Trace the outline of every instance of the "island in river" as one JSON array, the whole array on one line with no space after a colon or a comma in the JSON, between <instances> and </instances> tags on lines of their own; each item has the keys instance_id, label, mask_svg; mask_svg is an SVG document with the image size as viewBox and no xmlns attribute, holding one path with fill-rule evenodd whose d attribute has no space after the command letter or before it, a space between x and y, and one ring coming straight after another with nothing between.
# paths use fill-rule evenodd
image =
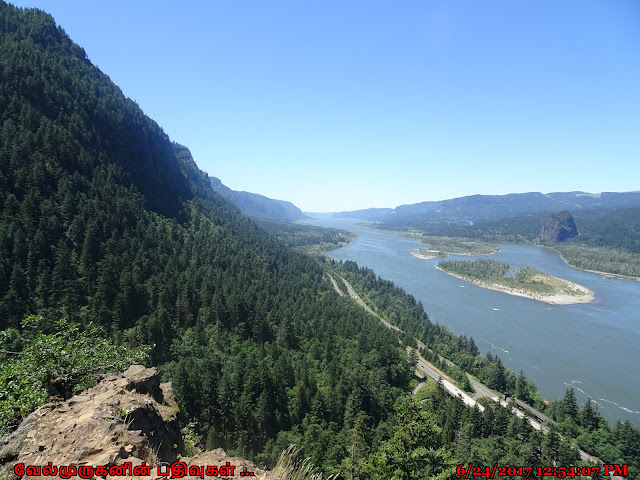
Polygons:
<instances>
[{"instance_id":1,"label":"island in river","mask_svg":"<svg viewBox=\"0 0 640 480\"><path fill-rule=\"evenodd\" d=\"M498 245L491 244L471 239L455 237L446 237L428 236L416 234L404 234L408 236L419 238L421 242L428 245L429 249L421 249L417 252L412 252L412 255L424 259L429 259L439 257L445 257L450 254L474 256L479 255L489 255L498 252L500 249Z\"/></svg>"},{"instance_id":2,"label":"island in river","mask_svg":"<svg viewBox=\"0 0 640 480\"><path fill-rule=\"evenodd\" d=\"M481 287L506 293L512 295L525 297L552 304L564 305L580 303L591 303L594 299L593 291L583 286L539 271L535 267L527 266L515 269L505 262L493 260L480 259L473 261L452 261L440 262L436 268L446 273Z\"/></svg>"}]
</instances>

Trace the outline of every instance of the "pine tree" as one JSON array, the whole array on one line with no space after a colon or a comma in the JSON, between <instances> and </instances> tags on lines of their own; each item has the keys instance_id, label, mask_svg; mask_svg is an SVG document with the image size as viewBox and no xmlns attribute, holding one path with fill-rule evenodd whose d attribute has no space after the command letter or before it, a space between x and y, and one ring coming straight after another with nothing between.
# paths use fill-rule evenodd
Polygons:
<instances>
[{"instance_id":1,"label":"pine tree","mask_svg":"<svg viewBox=\"0 0 640 480\"><path fill-rule=\"evenodd\" d=\"M566 389L566 393L561 403L561 410L564 416L568 417L575 421L577 420L578 412L578 408L576 400L575 393L573 388Z\"/></svg>"},{"instance_id":2,"label":"pine tree","mask_svg":"<svg viewBox=\"0 0 640 480\"><path fill-rule=\"evenodd\" d=\"M422 406L419 402L412 397L407 397L397 409L399 425L395 427L393 437L382 444L367 466L367 470L373 480L412 480L418 478L426 478L443 479L455 478L455 472L450 452L441 447L440 437L442 430L436 424L433 418Z\"/></svg>"}]
</instances>

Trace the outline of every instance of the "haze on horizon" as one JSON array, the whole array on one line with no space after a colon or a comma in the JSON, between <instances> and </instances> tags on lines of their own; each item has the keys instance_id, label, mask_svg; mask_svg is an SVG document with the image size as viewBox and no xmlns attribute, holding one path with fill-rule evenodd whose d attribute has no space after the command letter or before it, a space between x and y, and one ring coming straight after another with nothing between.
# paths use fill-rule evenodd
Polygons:
<instances>
[{"instance_id":1,"label":"haze on horizon","mask_svg":"<svg viewBox=\"0 0 640 480\"><path fill-rule=\"evenodd\" d=\"M292 202L305 211L320 212L385 207L470 195L583 190L591 192L640 190L640 4L634 0L515 3L506 1L476 2L362 2L358 3L273 1L268 3L206 2L184 5L172 2L107 2L25 0L14 3L22 7L36 7L48 11L99 68L106 74L177 142L188 146L200 168L235 190L244 190Z\"/></svg>"}]
</instances>

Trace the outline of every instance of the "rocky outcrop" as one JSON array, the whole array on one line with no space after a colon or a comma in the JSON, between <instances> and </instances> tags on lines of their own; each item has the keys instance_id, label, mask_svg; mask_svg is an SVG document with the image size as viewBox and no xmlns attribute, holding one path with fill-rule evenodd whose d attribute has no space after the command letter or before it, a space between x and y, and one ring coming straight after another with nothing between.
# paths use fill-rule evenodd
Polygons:
<instances>
[{"instance_id":1,"label":"rocky outcrop","mask_svg":"<svg viewBox=\"0 0 640 480\"><path fill-rule=\"evenodd\" d=\"M574 221L571 215L567 210L551 215L549 219L541 228L540 235L537 240L541 242L561 242L568 238L574 237L578 235L577 229Z\"/></svg>"},{"instance_id":2,"label":"rocky outcrop","mask_svg":"<svg viewBox=\"0 0 640 480\"><path fill-rule=\"evenodd\" d=\"M35 466L55 466L126 467L132 472L135 467L153 466L146 474L117 476L117 478L169 478L160 474L156 465L164 465L165 470L179 459L187 470L192 466L220 467L228 464L235 466L234 475L221 478L247 478L242 472L254 472L253 478L278 480L246 460L228 457L221 448L189 458L178 458L183 446L178 419L179 410L170 383L161 384L158 370L137 365L131 367L124 373L103 376L95 387L62 403L45 405L29 415L10 436L0 439L0 479L18 479L14 472L14 465ZM93 478L115 478L104 471L97 471ZM25 474L22 478L43 478ZM197 478L186 474L184 478ZM45 478L61 478L59 475Z\"/></svg>"}]
</instances>

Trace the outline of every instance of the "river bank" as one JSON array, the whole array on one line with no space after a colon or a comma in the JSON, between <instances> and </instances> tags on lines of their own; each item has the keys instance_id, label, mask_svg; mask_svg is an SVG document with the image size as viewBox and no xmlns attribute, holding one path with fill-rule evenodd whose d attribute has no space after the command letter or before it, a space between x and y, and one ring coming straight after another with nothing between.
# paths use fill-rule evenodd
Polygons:
<instances>
[{"instance_id":1,"label":"river bank","mask_svg":"<svg viewBox=\"0 0 640 480\"><path fill-rule=\"evenodd\" d=\"M609 272L602 271L583 268L577 266L572 264L564 257L560 251L550 246L542 245L536 245L542 248L545 248L557 253L565 264L570 267L579 270L597 274L607 277L614 278L628 279L633 280L640 281L640 277L633 276L613 273Z\"/></svg>"},{"instance_id":2,"label":"river bank","mask_svg":"<svg viewBox=\"0 0 640 480\"><path fill-rule=\"evenodd\" d=\"M554 278L562 283L568 288L582 292L578 296L565 293L559 293L551 295L544 295L517 289L510 288L502 285L483 282L460 275L445 271L441 268L436 266L435 268L447 274L482 288L506 293L510 295L523 297L555 305L569 305L581 303L591 303L595 300L594 292L586 287L573 282L555 277Z\"/></svg>"}]
</instances>

